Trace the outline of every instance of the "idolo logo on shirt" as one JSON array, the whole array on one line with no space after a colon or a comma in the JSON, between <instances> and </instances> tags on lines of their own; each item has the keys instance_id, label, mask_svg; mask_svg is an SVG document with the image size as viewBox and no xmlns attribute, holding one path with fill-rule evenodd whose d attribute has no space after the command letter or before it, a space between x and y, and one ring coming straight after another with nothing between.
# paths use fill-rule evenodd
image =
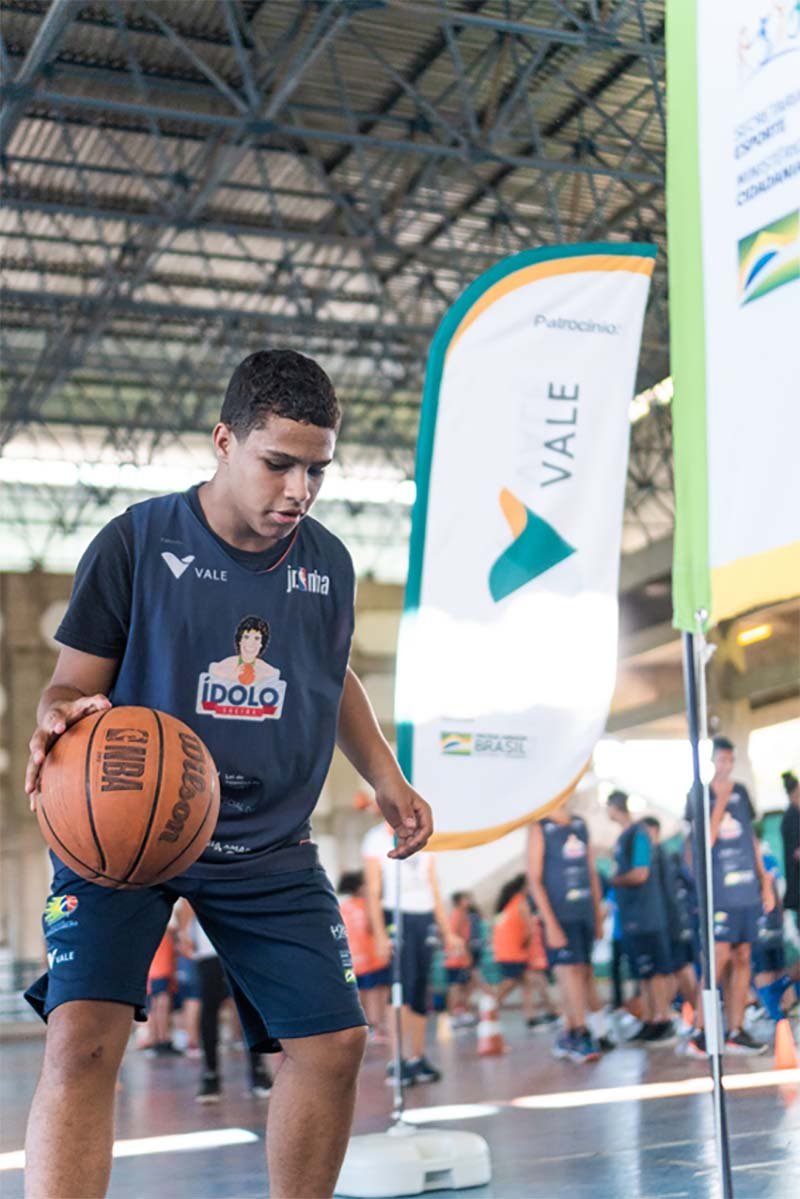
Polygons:
<instances>
[{"instance_id":1,"label":"idolo logo on shirt","mask_svg":"<svg viewBox=\"0 0 800 1199\"><path fill-rule=\"evenodd\" d=\"M547 521L538 516L507 489L502 489L499 500L514 539L492 566L489 577L490 592L495 603L501 601L576 552Z\"/></svg>"}]
</instances>

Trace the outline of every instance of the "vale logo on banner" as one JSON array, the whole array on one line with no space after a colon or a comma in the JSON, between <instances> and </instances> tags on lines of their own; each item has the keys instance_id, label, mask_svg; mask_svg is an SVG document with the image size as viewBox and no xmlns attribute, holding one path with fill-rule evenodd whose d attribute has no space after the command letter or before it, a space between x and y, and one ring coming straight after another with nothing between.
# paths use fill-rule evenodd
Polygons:
<instances>
[{"instance_id":1,"label":"vale logo on banner","mask_svg":"<svg viewBox=\"0 0 800 1199\"><path fill-rule=\"evenodd\" d=\"M565 541L550 523L537 515L508 490L504 488L500 494L500 504L511 530L513 540L492 566L489 577L490 592L495 603L501 601L576 552L575 548Z\"/></svg>"}]
</instances>

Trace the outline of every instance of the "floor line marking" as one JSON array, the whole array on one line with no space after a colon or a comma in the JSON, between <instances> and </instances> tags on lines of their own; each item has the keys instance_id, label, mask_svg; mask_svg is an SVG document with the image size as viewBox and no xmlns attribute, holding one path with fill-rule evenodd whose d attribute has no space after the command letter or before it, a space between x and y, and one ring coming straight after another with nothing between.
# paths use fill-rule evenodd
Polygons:
<instances>
[{"instance_id":1,"label":"floor line marking","mask_svg":"<svg viewBox=\"0 0 800 1199\"><path fill-rule=\"evenodd\" d=\"M113 1148L113 1158L120 1158L174 1152L196 1151L257 1142L260 1138L248 1130L238 1128L229 1128L141 1138L124 1139L115 1142ZM25 1169L25 1154L23 1149L0 1154L0 1171Z\"/></svg>"}]
</instances>

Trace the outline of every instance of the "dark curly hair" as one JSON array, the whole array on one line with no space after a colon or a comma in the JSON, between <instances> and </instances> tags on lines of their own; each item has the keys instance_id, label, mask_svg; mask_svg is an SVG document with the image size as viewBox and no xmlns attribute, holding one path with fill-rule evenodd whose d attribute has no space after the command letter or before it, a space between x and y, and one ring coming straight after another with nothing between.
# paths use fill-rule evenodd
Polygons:
<instances>
[{"instance_id":1,"label":"dark curly hair","mask_svg":"<svg viewBox=\"0 0 800 1199\"><path fill-rule=\"evenodd\" d=\"M496 913L501 913L512 898L519 893L527 890L527 877L525 873L519 873L505 883L498 895L495 907Z\"/></svg>"},{"instance_id":2,"label":"dark curly hair","mask_svg":"<svg viewBox=\"0 0 800 1199\"><path fill-rule=\"evenodd\" d=\"M356 895L364 883L364 872L360 871L350 871L342 873L337 890L340 895Z\"/></svg>"},{"instance_id":3,"label":"dark curly hair","mask_svg":"<svg viewBox=\"0 0 800 1199\"><path fill-rule=\"evenodd\" d=\"M259 656L265 651L270 639L270 631L269 624L264 620L256 616L246 616L239 624L236 630L235 637L235 648L238 655L240 652L240 647L242 638L245 633L251 631L256 631L260 633L262 639L262 643L259 652Z\"/></svg>"},{"instance_id":4,"label":"dark curly hair","mask_svg":"<svg viewBox=\"0 0 800 1199\"><path fill-rule=\"evenodd\" d=\"M240 441L245 439L253 429L262 427L270 415L329 429L338 429L341 418L341 412L333 386L328 376L315 361L293 350L284 349L255 352L243 360L235 369L228 385L219 420L228 426Z\"/></svg>"}]
</instances>

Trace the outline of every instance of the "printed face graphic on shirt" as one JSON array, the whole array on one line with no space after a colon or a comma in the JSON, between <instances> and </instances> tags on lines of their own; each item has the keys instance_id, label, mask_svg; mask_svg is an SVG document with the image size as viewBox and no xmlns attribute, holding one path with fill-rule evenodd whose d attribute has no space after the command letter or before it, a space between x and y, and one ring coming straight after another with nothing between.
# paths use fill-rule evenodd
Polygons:
<instances>
[{"instance_id":1,"label":"printed face graphic on shirt","mask_svg":"<svg viewBox=\"0 0 800 1199\"><path fill-rule=\"evenodd\" d=\"M211 661L207 670L199 676L196 709L198 713L216 718L239 720L251 720L280 719L287 685L280 677L280 671L263 658L270 640L270 629L267 621L257 616L249 615L241 620L234 634L234 653L217 661Z\"/></svg>"},{"instance_id":2,"label":"printed face graphic on shirt","mask_svg":"<svg viewBox=\"0 0 800 1199\"><path fill-rule=\"evenodd\" d=\"M584 858L586 854L586 846L582 839L574 834L570 834L566 840L563 847L563 858L570 860L576 860Z\"/></svg>"},{"instance_id":3,"label":"printed face graphic on shirt","mask_svg":"<svg viewBox=\"0 0 800 1199\"><path fill-rule=\"evenodd\" d=\"M718 835L721 840L734 840L741 836L742 832L742 826L740 822L728 812L726 811L721 822Z\"/></svg>"}]
</instances>

